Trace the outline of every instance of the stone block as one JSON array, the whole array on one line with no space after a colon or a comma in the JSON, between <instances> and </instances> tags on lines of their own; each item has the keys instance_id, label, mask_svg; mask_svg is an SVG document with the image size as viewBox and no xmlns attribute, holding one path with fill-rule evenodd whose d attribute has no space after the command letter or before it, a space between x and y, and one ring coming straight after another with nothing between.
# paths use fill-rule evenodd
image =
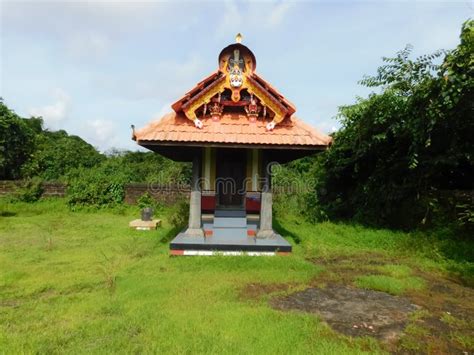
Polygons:
<instances>
[{"instance_id":1,"label":"stone block","mask_svg":"<svg viewBox=\"0 0 474 355\"><path fill-rule=\"evenodd\" d=\"M140 219L135 219L137 220L134 220L129 223L129 227L138 230L155 230L161 224L161 220L157 219L155 219L151 221L144 221Z\"/></svg>"}]
</instances>

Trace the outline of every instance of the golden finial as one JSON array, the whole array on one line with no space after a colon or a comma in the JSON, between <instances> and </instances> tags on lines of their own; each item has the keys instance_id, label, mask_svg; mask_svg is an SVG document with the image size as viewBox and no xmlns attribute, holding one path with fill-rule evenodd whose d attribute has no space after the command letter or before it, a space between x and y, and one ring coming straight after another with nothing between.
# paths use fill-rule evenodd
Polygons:
<instances>
[{"instance_id":1,"label":"golden finial","mask_svg":"<svg viewBox=\"0 0 474 355\"><path fill-rule=\"evenodd\" d=\"M242 37L241 33L238 33L235 38L236 43L241 43L242 39Z\"/></svg>"}]
</instances>

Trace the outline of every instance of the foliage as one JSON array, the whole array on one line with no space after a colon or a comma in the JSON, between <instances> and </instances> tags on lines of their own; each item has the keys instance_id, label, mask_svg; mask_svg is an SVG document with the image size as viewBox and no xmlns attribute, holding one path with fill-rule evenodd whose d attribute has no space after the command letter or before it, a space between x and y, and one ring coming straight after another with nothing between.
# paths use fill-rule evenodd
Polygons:
<instances>
[{"instance_id":1,"label":"foliage","mask_svg":"<svg viewBox=\"0 0 474 355\"><path fill-rule=\"evenodd\" d=\"M175 163L154 153L128 152L113 152L108 154L107 159L100 164L90 169L80 168L71 171L65 178L68 182L68 202L71 207L78 206L87 206L104 207L114 205L122 202L124 196L125 184L133 182L153 181L155 177L155 172L160 170L168 173L172 171L177 175L167 177L167 183L172 184L178 175L185 179L185 173L182 173L186 167L181 164ZM147 202L152 203L150 195Z\"/></svg>"},{"instance_id":2,"label":"foliage","mask_svg":"<svg viewBox=\"0 0 474 355\"><path fill-rule=\"evenodd\" d=\"M43 119L34 117L28 119L22 118L16 114L0 100L0 152L0 179L27 179L37 176L47 181L57 180L64 176L72 169L79 167L91 167L96 165L105 158L93 147L77 136L70 136L63 130L53 132L43 129Z\"/></svg>"},{"instance_id":3,"label":"foliage","mask_svg":"<svg viewBox=\"0 0 474 355\"><path fill-rule=\"evenodd\" d=\"M433 62L445 52L439 51L432 55L422 56L414 60L410 60L411 47L407 47L394 58L383 58L386 64L379 68L376 76L363 78L361 84L371 87L382 87L380 94L372 93L367 99L359 99L357 104L340 108L342 129L335 134L334 144L324 156L320 157L322 169L315 172L316 190L325 193L312 196L309 202L322 207L331 218L352 218L365 223L410 228L430 222L434 216L433 212L436 201L431 198L437 190L474 189L474 146L471 141L474 134L473 106L474 98L474 21L468 21L463 26L460 45L454 50L445 54L442 64L438 65Z\"/></svg>"},{"instance_id":4,"label":"foliage","mask_svg":"<svg viewBox=\"0 0 474 355\"><path fill-rule=\"evenodd\" d=\"M126 167L130 172L130 182L144 182L158 184L185 184L189 183L191 175L191 164L177 163L158 154L153 152L137 152L113 150L107 153L108 159L117 161L117 165Z\"/></svg>"},{"instance_id":5,"label":"foliage","mask_svg":"<svg viewBox=\"0 0 474 355\"><path fill-rule=\"evenodd\" d=\"M159 171L164 172L160 176L160 184L175 184L178 179L187 180L187 165L176 163L154 153L150 152L145 153L139 152L125 152L115 151L109 153L106 160L90 169L80 168L72 170L65 178L68 183L68 188L67 192L69 205L73 208L83 206L106 207L120 203L123 201L125 190L125 184L135 182L154 181Z\"/></svg>"},{"instance_id":6,"label":"foliage","mask_svg":"<svg viewBox=\"0 0 474 355\"><path fill-rule=\"evenodd\" d=\"M70 136L63 130L53 132L45 130L40 134L36 135L35 150L28 161L22 167L22 173L23 177L39 176L47 181L58 180L68 174L70 170L81 167L88 168L93 168L106 158L101 154L92 146L79 137L74 135Z\"/></svg>"},{"instance_id":7,"label":"foliage","mask_svg":"<svg viewBox=\"0 0 474 355\"><path fill-rule=\"evenodd\" d=\"M67 134L64 130L56 131L50 131L43 128L43 122L41 118L20 118L0 100L0 171L0 179L27 179L24 193L25 199L35 200L35 193L39 191L32 182L41 179L45 181L59 180L68 184L68 201L70 206L91 206L100 207L113 205L122 202L124 194L124 184L132 182L144 182L160 184L185 184L189 183L191 172L190 164L177 163L152 152L134 152L113 150L104 155L100 153L92 146L79 137Z\"/></svg>"},{"instance_id":8,"label":"foliage","mask_svg":"<svg viewBox=\"0 0 474 355\"><path fill-rule=\"evenodd\" d=\"M102 164L91 169L83 168L78 168L72 171L68 177L67 200L69 206L73 209L80 207L90 206L97 207L110 207L118 204L122 202L124 197L124 184L129 182L129 176L121 169L117 169L111 162L107 161Z\"/></svg>"},{"instance_id":9,"label":"foliage","mask_svg":"<svg viewBox=\"0 0 474 355\"><path fill-rule=\"evenodd\" d=\"M139 209L141 209L154 206L156 202L149 192L146 192L140 196L137 200L137 205Z\"/></svg>"},{"instance_id":10,"label":"foliage","mask_svg":"<svg viewBox=\"0 0 474 355\"><path fill-rule=\"evenodd\" d=\"M186 199L181 199L172 207L168 218L173 229L177 231L181 231L185 227L187 226L189 218L189 201Z\"/></svg>"},{"instance_id":11,"label":"foliage","mask_svg":"<svg viewBox=\"0 0 474 355\"><path fill-rule=\"evenodd\" d=\"M21 177L21 167L30 157L34 149L35 128L40 121L39 119L27 120L20 117L6 106L0 98L0 179L16 179Z\"/></svg>"},{"instance_id":12,"label":"foliage","mask_svg":"<svg viewBox=\"0 0 474 355\"><path fill-rule=\"evenodd\" d=\"M16 197L19 200L25 202L33 202L38 201L43 193L42 179L38 177L28 179L24 180L23 185L18 189Z\"/></svg>"}]
</instances>

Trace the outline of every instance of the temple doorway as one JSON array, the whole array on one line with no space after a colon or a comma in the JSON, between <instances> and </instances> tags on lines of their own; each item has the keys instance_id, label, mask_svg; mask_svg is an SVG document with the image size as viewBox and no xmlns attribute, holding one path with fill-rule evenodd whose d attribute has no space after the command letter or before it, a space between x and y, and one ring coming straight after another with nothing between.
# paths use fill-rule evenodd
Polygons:
<instances>
[{"instance_id":1,"label":"temple doorway","mask_svg":"<svg viewBox=\"0 0 474 355\"><path fill-rule=\"evenodd\" d=\"M245 183L247 160L247 155L245 149L233 149L225 148L223 149L218 149L216 159L216 176L217 208L234 209L245 209Z\"/></svg>"}]
</instances>

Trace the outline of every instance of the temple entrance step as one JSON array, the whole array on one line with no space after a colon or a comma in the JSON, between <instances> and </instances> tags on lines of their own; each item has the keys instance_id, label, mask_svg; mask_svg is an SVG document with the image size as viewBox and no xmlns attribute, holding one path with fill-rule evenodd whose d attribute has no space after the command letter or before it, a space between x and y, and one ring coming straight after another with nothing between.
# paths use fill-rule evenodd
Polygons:
<instances>
[{"instance_id":1,"label":"temple entrance step","mask_svg":"<svg viewBox=\"0 0 474 355\"><path fill-rule=\"evenodd\" d=\"M246 212L245 210L237 209L216 209L214 213L214 217L222 217L237 218L246 217Z\"/></svg>"},{"instance_id":2,"label":"temple entrance step","mask_svg":"<svg viewBox=\"0 0 474 355\"><path fill-rule=\"evenodd\" d=\"M247 225L247 221L246 217L215 217L213 222L213 226L215 229L218 228L242 228L246 229Z\"/></svg>"},{"instance_id":3,"label":"temple entrance step","mask_svg":"<svg viewBox=\"0 0 474 355\"><path fill-rule=\"evenodd\" d=\"M247 236L247 229L245 228L215 228L213 231L213 237L216 238L225 238L231 240L235 238L239 239L248 237Z\"/></svg>"}]
</instances>

